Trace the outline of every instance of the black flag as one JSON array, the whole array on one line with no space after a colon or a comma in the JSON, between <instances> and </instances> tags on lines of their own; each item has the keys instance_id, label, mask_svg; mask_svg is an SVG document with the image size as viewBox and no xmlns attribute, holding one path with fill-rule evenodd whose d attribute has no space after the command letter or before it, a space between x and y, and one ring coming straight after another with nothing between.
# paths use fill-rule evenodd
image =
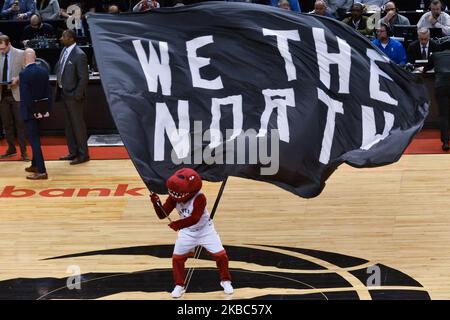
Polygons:
<instances>
[{"instance_id":1,"label":"black flag","mask_svg":"<svg viewBox=\"0 0 450 320\"><path fill-rule=\"evenodd\" d=\"M341 22L319 16L298 14L268 6L243 3L208 2L189 6L156 9L146 13L113 15L93 14L88 16L96 58L112 116L131 158L143 180L151 191L166 193L165 180L180 167L194 167L206 181L220 181L229 175L270 182L303 197L313 197L320 194L328 177L343 162L356 167L369 167L383 165L397 161L414 136L421 128L428 111L429 98L421 79L396 66L366 39Z\"/></svg>"}]
</instances>

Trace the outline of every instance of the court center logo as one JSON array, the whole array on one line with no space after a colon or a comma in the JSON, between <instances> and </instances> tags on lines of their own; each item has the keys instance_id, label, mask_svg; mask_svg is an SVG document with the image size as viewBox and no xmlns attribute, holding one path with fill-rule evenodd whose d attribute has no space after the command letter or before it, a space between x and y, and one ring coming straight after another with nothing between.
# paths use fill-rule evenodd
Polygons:
<instances>
[{"instance_id":1,"label":"court center logo","mask_svg":"<svg viewBox=\"0 0 450 320\"><path fill-rule=\"evenodd\" d=\"M407 274L379 263L375 264L364 259L330 252L281 246L250 245L225 246L230 260L230 270L235 290L234 297L239 297L239 290L245 290L245 296L255 299L316 299L334 300L339 299L353 300L362 299L430 299L429 295L422 285ZM0 299L96 299L131 292L158 293L169 298L169 293L172 288L172 277L171 260L173 245L151 245L147 246L130 247L80 253L44 259L49 263L53 260L66 260L76 264L77 258L87 257L103 259L107 256L122 256L125 270L128 262L132 263L134 256L146 256L167 260L167 268L156 268L134 272L120 272L102 273L81 269L67 277L19 278L0 281ZM189 285L187 293L204 293L221 292L216 266L196 268ZM198 259L212 261L208 254L202 253ZM70 289L66 283L74 284Z\"/></svg>"}]
</instances>

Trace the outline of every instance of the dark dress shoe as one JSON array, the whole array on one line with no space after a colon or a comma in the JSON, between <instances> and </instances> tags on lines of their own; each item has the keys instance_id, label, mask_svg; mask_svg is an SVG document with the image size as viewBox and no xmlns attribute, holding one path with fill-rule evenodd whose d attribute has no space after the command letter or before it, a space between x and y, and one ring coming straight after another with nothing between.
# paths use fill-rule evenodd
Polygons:
<instances>
[{"instance_id":1,"label":"dark dress shoe","mask_svg":"<svg viewBox=\"0 0 450 320\"><path fill-rule=\"evenodd\" d=\"M17 153L16 151L7 151L5 154L1 155L0 154L0 158L4 159L5 158L9 158L14 157L18 154Z\"/></svg>"},{"instance_id":2,"label":"dark dress shoe","mask_svg":"<svg viewBox=\"0 0 450 320\"><path fill-rule=\"evenodd\" d=\"M25 168L26 173L27 172L34 173L38 173L38 168L33 166L32 166Z\"/></svg>"},{"instance_id":3,"label":"dark dress shoe","mask_svg":"<svg viewBox=\"0 0 450 320\"><path fill-rule=\"evenodd\" d=\"M31 175L26 177L27 179L32 180L44 180L48 179L48 177L47 173L37 173L39 172L35 173Z\"/></svg>"},{"instance_id":4,"label":"dark dress shoe","mask_svg":"<svg viewBox=\"0 0 450 320\"><path fill-rule=\"evenodd\" d=\"M449 146L449 142L444 142L442 146L442 150L445 151L449 151L450 147Z\"/></svg>"},{"instance_id":5,"label":"dark dress shoe","mask_svg":"<svg viewBox=\"0 0 450 320\"><path fill-rule=\"evenodd\" d=\"M84 157L86 158L77 158L70 162L70 165L75 165L83 163L88 161L91 159L88 157Z\"/></svg>"},{"instance_id":6,"label":"dark dress shoe","mask_svg":"<svg viewBox=\"0 0 450 320\"><path fill-rule=\"evenodd\" d=\"M24 153L26 154L22 154L21 159L21 161L29 162L30 160L29 156L27 155L29 154Z\"/></svg>"},{"instance_id":7,"label":"dark dress shoe","mask_svg":"<svg viewBox=\"0 0 450 320\"><path fill-rule=\"evenodd\" d=\"M76 155L70 154L67 155L59 158L59 160L72 160L76 159Z\"/></svg>"}]
</instances>

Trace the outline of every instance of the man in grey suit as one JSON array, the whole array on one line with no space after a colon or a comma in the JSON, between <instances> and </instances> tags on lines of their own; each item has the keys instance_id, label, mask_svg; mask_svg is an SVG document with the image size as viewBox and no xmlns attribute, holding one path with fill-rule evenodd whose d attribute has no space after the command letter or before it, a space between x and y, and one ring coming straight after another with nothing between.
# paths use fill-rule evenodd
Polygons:
<instances>
[{"instance_id":1,"label":"man in grey suit","mask_svg":"<svg viewBox=\"0 0 450 320\"><path fill-rule=\"evenodd\" d=\"M83 163L89 161L89 155L87 143L87 131L84 116L84 107L86 99L86 92L89 78L87 57L83 51L76 45L76 36L74 31L65 29L60 40L64 47L59 60L56 66L57 82L57 89L56 94L57 98L61 97L63 102L66 123L65 130L69 152L69 154L60 158L60 160L71 160L70 164L73 165Z\"/></svg>"},{"instance_id":2,"label":"man in grey suit","mask_svg":"<svg viewBox=\"0 0 450 320\"><path fill-rule=\"evenodd\" d=\"M26 149L25 133L24 124L19 111L20 96L19 87L19 74L23 68L23 51L12 47L8 36L4 35L0 35L0 74L1 78L0 93L0 109L3 126L8 144L8 148L5 154L0 155L0 158L9 158L17 155L15 140L15 132L16 130L21 153L21 160L25 161L29 161Z\"/></svg>"}]
</instances>

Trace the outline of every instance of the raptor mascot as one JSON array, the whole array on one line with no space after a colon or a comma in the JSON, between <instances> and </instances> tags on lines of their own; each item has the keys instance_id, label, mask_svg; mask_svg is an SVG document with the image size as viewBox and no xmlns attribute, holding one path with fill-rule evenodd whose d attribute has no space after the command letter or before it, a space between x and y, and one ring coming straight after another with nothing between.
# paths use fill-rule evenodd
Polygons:
<instances>
[{"instance_id":1,"label":"raptor mascot","mask_svg":"<svg viewBox=\"0 0 450 320\"><path fill-rule=\"evenodd\" d=\"M177 171L167 180L166 185L168 189L169 196L162 206L158 194L152 193L151 198L157 216L161 219L166 218L175 207L180 215L180 219L170 223L169 227L178 232L178 236L175 245L172 258L173 275L175 286L171 294L173 298L179 298L185 293L185 263L188 257L192 257L195 247L199 245L205 248L212 256L216 262L219 272L221 281L220 284L223 288L226 294L233 294L233 289L231 282L231 277L228 266L229 260L218 234L215 229L206 206L206 196L201 192L202 184L202 179L194 169L184 168Z\"/></svg>"}]
</instances>

